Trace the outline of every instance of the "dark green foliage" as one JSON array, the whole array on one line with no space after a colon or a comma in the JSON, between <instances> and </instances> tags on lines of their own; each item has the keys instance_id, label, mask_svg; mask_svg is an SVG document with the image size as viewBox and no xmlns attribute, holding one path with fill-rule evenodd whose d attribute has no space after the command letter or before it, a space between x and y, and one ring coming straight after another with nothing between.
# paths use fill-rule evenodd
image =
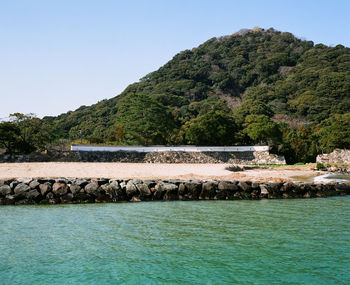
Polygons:
<instances>
[{"instance_id":1,"label":"dark green foliage","mask_svg":"<svg viewBox=\"0 0 350 285\"><path fill-rule=\"evenodd\" d=\"M300 126L297 130L293 130L288 128L283 128L283 143L279 152L284 155L286 159L287 163L292 164L299 162L304 162L302 163L310 162L314 162L318 153L318 139L317 137L311 128L304 126Z\"/></svg>"},{"instance_id":2,"label":"dark green foliage","mask_svg":"<svg viewBox=\"0 0 350 285\"><path fill-rule=\"evenodd\" d=\"M190 144L199 145L233 145L236 141L237 126L235 124L233 117L224 113L217 111L213 111L197 117L189 121L183 126L183 130L185 137L186 142Z\"/></svg>"},{"instance_id":3,"label":"dark green foliage","mask_svg":"<svg viewBox=\"0 0 350 285\"><path fill-rule=\"evenodd\" d=\"M32 114L26 115L20 113L10 114L11 121L7 122L0 122L0 146L5 149L7 153L29 153L33 151L36 151L45 149L46 144L53 140L53 135L47 124L43 121L36 117Z\"/></svg>"},{"instance_id":4,"label":"dark green foliage","mask_svg":"<svg viewBox=\"0 0 350 285\"><path fill-rule=\"evenodd\" d=\"M278 124L271 120L265 115L247 115L244 125L245 127L245 131L249 137L250 137L254 144L258 143L263 144L275 145L281 143L282 139L282 134Z\"/></svg>"},{"instance_id":5,"label":"dark green foliage","mask_svg":"<svg viewBox=\"0 0 350 285\"><path fill-rule=\"evenodd\" d=\"M345 148L350 149L350 113L346 113L341 115L337 114L322 122L318 127L317 134L319 138L318 143L319 141L320 149L324 152L328 152L336 148Z\"/></svg>"},{"instance_id":6,"label":"dark green foliage","mask_svg":"<svg viewBox=\"0 0 350 285\"><path fill-rule=\"evenodd\" d=\"M117 143L146 145L153 144L167 144L170 134L175 126L175 122L170 110L160 103L151 98L147 95L143 95L129 94L121 100L118 106L118 113L117 113L115 126L116 130L121 127L122 131L122 135L117 138Z\"/></svg>"}]
</instances>

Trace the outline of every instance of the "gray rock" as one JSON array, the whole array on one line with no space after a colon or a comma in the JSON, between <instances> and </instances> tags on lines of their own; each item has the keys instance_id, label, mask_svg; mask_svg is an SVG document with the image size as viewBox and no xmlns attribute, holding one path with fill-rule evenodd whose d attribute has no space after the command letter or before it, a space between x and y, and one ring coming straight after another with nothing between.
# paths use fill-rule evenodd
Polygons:
<instances>
[{"instance_id":1,"label":"gray rock","mask_svg":"<svg viewBox=\"0 0 350 285\"><path fill-rule=\"evenodd\" d=\"M75 196L71 193L68 193L60 197L62 203L68 203L72 201L74 197Z\"/></svg>"},{"instance_id":2,"label":"gray rock","mask_svg":"<svg viewBox=\"0 0 350 285\"><path fill-rule=\"evenodd\" d=\"M219 190L234 191L238 191L238 187L235 183L231 182L227 182L224 181L220 182L219 181L218 188Z\"/></svg>"},{"instance_id":3,"label":"gray rock","mask_svg":"<svg viewBox=\"0 0 350 285\"><path fill-rule=\"evenodd\" d=\"M79 179L74 179L72 182L72 184L74 184L81 187L84 187L90 182L85 179L77 178Z\"/></svg>"},{"instance_id":4,"label":"gray rock","mask_svg":"<svg viewBox=\"0 0 350 285\"><path fill-rule=\"evenodd\" d=\"M45 196L50 190L51 192L52 187L51 189L51 184L49 182L45 182L45 183L39 185L39 189L42 196Z\"/></svg>"},{"instance_id":5,"label":"gray rock","mask_svg":"<svg viewBox=\"0 0 350 285\"><path fill-rule=\"evenodd\" d=\"M113 180L115 181L110 181L109 188L114 191L117 191L121 189L121 187L118 182L119 181Z\"/></svg>"},{"instance_id":6,"label":"gray rock","mask_svg":"<svg viewBox=\"0 0 350 285\"><path fill-rule=\"evenodd\" d=\"M38 192L36 189L33 189L31 190L30 191L25 194L27 195L25 195L27 199L31 200L35 200L38 196L40 196L39 190Z\"/></svg>"},{"instance_id":7,"label":"gray rock","mask_svg":"<svg viewBox=\"0 0 350 285\"><path fill-rule=\"evenodd\" d=\"M7 205L11 205L14 204L15 200L15 199L14 195L9 194L8 196L7 194L3 202Z\"/></svg>"},{"instance_id":8,"label":"gray rock","mask_svg":"<svg viewBox=\"0 0 350 285\"><path fill-rule=\"evenodd\" d=\"M165 194L163 198L165 200L178 200L179 198L178 190L178 186L175 184L169 183L165 183L161 185L161 186L165 192Z\"/></svg>"},{"instance_id":9,"label":"gray rock","mask_svg":"<svg viewBox=\"0 0 350 285\"><path fill-rule=\"evenodd\" d=\"M187 182L186 181L185 186L187 189L188 193L186 195L189 199L194 200L198 200L199 196L200 192L201 194L202 187L200 182L192 181L194 182Z\"/></svg>"},{"instance_id":10,"label":"gray rock","mask_svg":"<svg viewBox=\"0 0 350 285\"><path fill-rule=\"evenodd\" d=\"M46 194L46 198L49 204L56 204L57 201L56 200L53 193L51 192L50 192Z\"/></svg>"},{"instance_id":11,"label":"gray rock","mask_svg":"<svg viewBox=\"0 0 350 285\"><path fill-rule=\"evenodd\" d=\"M86 193L90 194L95 195L97 196L99 187L100 186L96 183L90 183L86 185L85 188L84 187Z\"/></svg>"},{"instance_id":12,"label":"gray rock","mask_svg":"<svg viewBox=\"0 0 350 285\"><path fill-rule=\"evenodd\" d=\"M29 183L29 187L33 189L35 189L41 184L36 180L34 180Z\"/></svg>"},{"instance_id":13,"label":"gray rock","mask_svg":"<svg viewBox=\"0 0 350 285\"><path fill-rule=\"evenodd\" d=\"M149 198L152 194L149 188L146 184L136 184L136 188L137 188L140 194L140 198L142 199Z\"/></svg>"},{"instance_id":14,"label":"gray rock","mask_svg":"<svg viewBox=\"0 0 350 285\"><path fill-rule=\"evenodd\" d=\"M13 189L19 184L21 184L16 180L15 180L11 182L10 185L11 189Z\"/></svg>"},{"instance_id":15,"label":"gray rock","mask_svg":"<svg viewBox=\"0 0 350 285\"><path fill-rule=\"evenodd\" d=\"M249 185L245 182L240 182L239 181L238 186L242 191L246 192L250 192L252 189L250 185Z\"/></svg>"},{"instance_id":16,"label":"gray rock","mask_svg":"<svg viewBox=\"0 0 350 285\"><path fill-rule=\"evenodd\" d=\"M68 191L68 185L65 183L55 182L52 187L52 192L57 196L61 196L67 193Z\"/></svg>"},{"instance_id":17,"label":"gray rock","mask_svg":"<svg viewBox=\"0 0 350 285\"><path fill-rule=\"evenodd\" d=\"M28 184L33 180L29 178L18 178L17 180L19 183Z\"/></svg>"},{"instance_id":18,"label":"gray rock","mask_svg":"<svg viewBox=\"0 0 350 285\"><path fill-rule=\"evenodd\" d=\"M199 198L202 199L207 199L205 200L213 199L216 195L216 191L218 187L218 186L217 182L215 182L209 181L211 182L206 182L202 184L202 190Z\"/></svg>"},{"instance_id":19,"label":"gray rock","mask_svg":"<svg viewBox=\"0 0 350 285\"><path fill-rule=\"evenodd\" d=\"M64 184L68 184L69 181L65 178L59 178L55 179L55 182L58 183Z\"/></svg>"},{"instance_id":20,"label":"gray rock","mask_svg":"<svg viewBox=\"0 0 350 285\"><path fill-rule=\"evenodd\" d=\"M130 202L141 202L141 199L139 197L135 196L133 196L130 200Z\"/></svg>"},{"instance_id":21,"label":"gray rock","mask_svg":"<svg viewBox=\"0 0 350 285\"><path fill-rule=\"evenodd\" d=\"M21 183L17 185L14 190L14 195L15 197L24 196L25 192L29 191L31 189L27 184Z\"/></svg>"},{"instance_id":22,"label":"gray rock","mask_svg":"<svg viewBox=\"0 0 350 285\"><path fill-rule=\"evenodd\" d=\"M129 181L126 185L126 193L128 197L130 197L134 196L138 194L138 190L135 185L134 183L133 185L133 183Z\"/></svg>"},{"instance_id":23,"label":"gray rock","mask_svg":"<svg viewBox=\"0 0 350 285\"><path fill-rule=\"evenodd\" d=\"M70 190L72 194L74 194L80 192L81 188L80 186L75 184L71 184L70 186Z\"/></svg>"},{"instance_id":24,"label":"gray rock","mask_svg":"<svg viewBox=\"0 0 350 285\"><path fill-rule=\"evenodd\" d=\"M178 187L178 189L179 195L184 196L186 193L187 195L188 190L185 186L185 185L184 183L180 183Z\"/></svg>"},{"instance_id":25,"label":"gray rock","mask_svg":"<svg viewBox=\"0 0 350 285\"><path fill-rule=\"evenodd\" d=\"M11 194L11 190L10 186L5 184L6 185L2 185L0 188L0 194L1 196L5 196L9 194Z\"/></svg>"},{"instance_id":26,"label":"gray rock","mask_svg":"<svg viewBox=\"0 0 350 285\"><path fill-rule=\"evenodd\" d=\"M267 188L265 184L260 184L260 191L261 195L266 196L264 195L268 195L268 193L269 193Z\"/></svg>"},{"instance_id":27,"label":"gray rock","mask_svg":"<svg viewBox=\"0 0 350 285\"><path fill-rule=\"evenodd\" d=\"M162 200L164 195L166 192L166 190L164 186L164 183L161 182L159 183L155 186L154 199L155 200Z\"/></svg>"}]
</instances>

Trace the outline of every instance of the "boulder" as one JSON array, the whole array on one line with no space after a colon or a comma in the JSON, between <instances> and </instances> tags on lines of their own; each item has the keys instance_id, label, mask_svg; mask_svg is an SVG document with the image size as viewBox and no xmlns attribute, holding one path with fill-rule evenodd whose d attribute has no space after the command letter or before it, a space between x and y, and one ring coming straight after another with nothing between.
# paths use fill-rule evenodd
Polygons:
<instances>
[{"instance_id":1,"label":"boulder","mask_svg":"<svg viewBox=\"0 0 350 285\"><path fill-rule=\"evenodd\" d=\"M350 184L343 183L339 183L335 185L335 190L337 193L338 191L340 195L349 195L350 193Z\"/></svg>"},{"instance_id":2,"label":"boulder","mask_svg":"<svg viewBox=\"0 0 350 285\"><path fill-rule=\"evenodd\" d=\"M82 188L86 186L86 185L90 182L85 179L77 178L78 179L73 179L72 182L72 184L82 187Z\"/></svg>"},{"instance_id":3,"label":"boulder","mask_svg":"<svg viewBox=\"0 0 350 285\"><path fill-rule=\"evenodd\" d=\"M178 186L175 184L169 183L165 183L161 185L165 191L165 193L163 199L164 200L178 200L179 198L178 190Z\"/></svg>"},{"instance_id":4,"label":"boulder","mask_svg":"<svg viewBox=\"0 0 350 285\"><path fill-rule=\"evenodd\" d=\"M11 194L11 188L10 186L5 184L5 185L0 186L0 196L5 196L9 194Z\"/></svg>"},{"instance_id":5,"label":"boulder","mask_svg":"<svg viewBox=\"0 0 350 285\"><path fill-rule=\"evenodd\" d=\"M99 192L99 185L96 183L90 183L86 185L84 189L85 189L85 192L91 195L93 195L97 196Z\"/></svg>"},{"instance_id":6,"label":"boulder","mask_svg":"<svg viewBox=\"0 0 350 285\"><path fill-rule=\"evenodd\" d=\"M9 194L3 199L3 203L6 205L13 205L15 202L15 196L10 194Z\"/></svg>"},{"instance_id":7,"label":"boulder","mask_svg":"<svg viewBox=\"0 0 350 285\"><path fill-rule=\"evenodd\" d=\"M33 179L27 178L19 178L18 177L17 182L25 184L29 184L32 180Z\"/></svg>"},{"instance_id":8,"label":"boulder","mask_svg":"<svg viewBox=\"0 0 350 285\"><path fill-rule=\"evenodd\" d=\"M184 196L187 196L188 199L193 200L198 200L199 198L199 196L202 190L202 186L200 182L194 181L192 182L187 182L186 181L185 186L187 190L187 194Z\"/></svg>"},{"instance_id":9,"label":"boulder","mask_svg":"<svg viewBox=\"0 0 350 285\"><path fill-rule=\"evenodd\" d=\"M206 182L202 184L202 190L200 194L199 199L203 199L207 200L212 199L215 197L217 193L216 192L218 187L218 183L217 182L209 181L211 182Z\"/></svg>"},{"instance_id":10,"label":"boulder","mask_svg":"<svg viewBox=\"0 0 350 285\"><path fill-rule=\"evenodd\" d=\"M19 184L21 183L16 180L15 180L11 182L10 185L11 189L13 189Z\"/></svg>"},{"instance_id":11,"label":"boulder","mask_svg":"<svg viewBox=\"0 0 350 285\"><path fill-rule=\"evenodd\" d=\"M39 185L39 189L42 196L44 196L49 192L50 192L52 188L50 182L44 182L44 183Z\"/></svg>"},{"instance_id":12,"label":"boulder","mask_svg":"<svg viewBox=\"0 0 350 285\"><path fill-rule=\"evenodd\" d=\"M260 184L260 197L263 198L268 198L268 194L269 194L268 190L265 184Z\"/></svg>"},{"instance_id":13,"label":"boulder","mask_svg":"<svg viewBox=\"0 0 350 285\"><path fill-rule=\"evenodd\" d=\"M61 196L67 193L68 191L68 185L65 183L55 182L52 187L52 192L57 196Z\"/></svg>"},{"instance_id":14,"label":"boulder","mask_svg":"<svg viewBox=\"0 0 350 285\"><path fill-rule=\"evenodd\" d=\"M114 181L110 181L108 188L109 193L112 194L112 195L116 201L125 201L126 199L126 184L125 187L121 187L121 186L117 180L112 180Z\"/></svg>"},{"instance_id":15,"label":"boulder","mask_svg":"<svg viewBox=\"0 0 350 285\"><path fill-rule=\"evenodd\" d=\"M57 183L68 184L69 183L68 179L64 178L59 178L55 179L56 184Z\"/></svg>"},{"instance_id":16,"label":"boulder","mask_svg":"<svg viewBox=\"0 0 350 285\"><path fill-rule=\"evenodd\" d=\"M56 204L57 202L55 198L53 193L51 192L50 192L46 194L46 200L47 200L49 204Z\"/></svg>"},{"instance_id":17,"label":"boulder","mask_svg":"<svg viewBox=\"0 0 350 285\"><path fill-rule=\"evenodd\" d=\"M68 193L60 197L62 203L69 203L73 200L74 196L72 193Z\"/></svg>"},{"instance_id":18,"label":"boulder","mask_svg":"<svg viewBox=\"0 0 350 285\"><path fill-rule=\"evenodd\" d=\"M137 184L135 185L140 194L140 198L141 200L150 199L152 195L152 193L149 188L146 184Z\"/></svg>"},{"instance_id":19,"label":"boulder","mask_svg":"<svg viewBox=\"0 0 350 285\"><path fill-rule=\"evenodd\" d=\"M139 194L138 190L135 185L132 181L129 181L126 185L126 195L131 198L131 197L135 196Z\"/></svg>"},{"instance_id":20,"label":"boulder","mask_svg":"<svg viewBox=\"0 0 350 285\"><path fill-rule=\"evenodd\" d=\"M17 185L14 190L14 196L17 197L23 197L25 196L25 192L29 191L31 189L27 184L21 183Z\"/></svg>"},{"instance_id":21,"label":"boulder","mask_svg":"<svg viewBox=\"0 0 350 285\"><path fill-rule=\"evenodd\" d=\"M244 182L239 182L238 184L238 188L242 190L241 191L247 192L251 192L252 188L251 187L248 183Z\"/></svg>"},{"instance_id":22,"label":"boulder","mask_svg":"<svg viewBox=\"0 0 350 285\"><path fill-rule=\"evenodd\" d=\"M226 198L231 200L234 199L234 195L239 189L235 182L227 181L220 181L218 185L217 195L217 199L224 200L222 199L226 199Z\"/></svg>"},{"instance_id":23,"label":"boulder","mask_svg":"<svg viewBox=\"0 0 350 285\"><path fill-rule=\"evenodd\" d=\"M35 189L33 189L27 192L26 193L25 197L29 200L36 200L40 195L39 191Z\"/></svg>"},{"instance_id":24,"label":"boulder","mask_svg":"<svg viewBox=\"0 0 350 285\"><path fill-rule=\"evenodd\" d=\"M139 197L135 196L134 196L128 201L133 202L141 202L141 199Z\"/></svg>"},{"instance_id":25,"label":"boulder","mask_svg":"<svg viewBox=\"0 0 350 285\"><path fill-rule=\"evenodd\" d=\"M37 180L34 180L29 183L29 187L33 189L37 189L40 184Z\"/></svg>"},{"instance_id":26,"label":"boulder","mask_svg":"<svg viewBox=\"0 0 350 285\"><path fill-rule=\"evenodd\" d=\"M155 189L155 191L153 195L153 199L156 200L162 200L166 192L166 190L164 186L164 184L165 183L161 182L159 183L154 187Z\"/></svg>"},{"instance_id":27,"label":"boulder","mask_svg":"<svg viewBox=\"0 0 350 285\"><path fill-rule=\"evenodd\" d=\"M70 190L73 195L80 192L81 188L79 185L75 184L71 184L69 188L70 188Z\"/></svg>"}]
</instances>

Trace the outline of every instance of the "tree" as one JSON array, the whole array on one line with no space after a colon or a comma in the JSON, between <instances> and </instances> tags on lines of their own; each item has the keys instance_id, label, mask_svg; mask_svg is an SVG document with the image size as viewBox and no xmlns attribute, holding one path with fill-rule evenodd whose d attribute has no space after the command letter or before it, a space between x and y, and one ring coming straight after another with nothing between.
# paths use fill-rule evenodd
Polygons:
<instances>
[{"instance_id":1,"label":"tree","mask_svg":"<svg viewBox=\"0 0 350 285\"><path fill-rule=\"evenodd\" d=\"M249 137L253 140L254 143L260 143L277 144L281 142L282 134L277 123L274 122L264 115L250 115L246 117L245 124L245 131Z\"/></svg>"},{"instance_id":2,"label":"tree","mask_svg":"<svg viewBox=\"0 0 350 285\"><path fill-rule=\"evenodd\" d=\"M168 107L166 107L160 103L146 95L142 94L130 94L121 100L119 105L116 119L115 128L118 132L118 133L123 135L123 138L119 138L117 143L138 144L144 145L155 144L167 144L169 141L169 137L175 125L175 121ZM121 125L122 131L119 130Z\"/></svg>"},{"instance_id":3,"label":"tree","mask_svg":"<svg viewBox=\"0 0 350 285\"><path fill-rule=\"evenodd\" d=\"M46 145L53 139L53 135L51 131L50 126L35 116L35 114L29 114L15 113L10 115L10 119L13 124L17 126L20 131L20 146L18 151L22 153L29 153L36 150L41 150L45 149Z\"/></svg>"},{"instance_id":4,"label":"tree","mask_svg":"<svg viewBox=\"0 0 350 285\"><path fill-rule=\"evenodd\" d=\"M237 130L237 127L232 116L218 111L213 111L206 114L193 119L187 122L183 127L186 139L189 144L202 145L233 145L235 142L235 138Z\"/></svg>"},{"instance_id":5,"label":"tree","mask_svg":"<svg viewBox=\"0 0 350 285\"><path fill-rule=\"evenodd\" d=\"M337 114L325 120L318 125L318 129L317 134L319 138L318 140L320 147L323 152L330 152L336 148L350 149L350 112L343 114Z\"/></svg>"},{"instance_id":6,"label":"tree","mask_svg":"<svg viewBox=\"0 0 350 285\"><path fill-rule=\"evenodd\" d=\"M15 152L21 140L20 139L20 129L14 124L10 122L1 122L0 125L0 146L5 149L7 153L11 154Z\"/></svg>"},{"instance_id":7,"label":"tree","mask_svg":"<svg viewBox=\"0 0 350 285\"><path fill-rule=\"evenodd\" d=\"M0 123L0 146L6 149L6 152L11 153L29 153L37 150L41 150L45 148L46 144L52 140L53 136L51 130L48 125L44 123L38 118L36 118L34 114L25 115L20 113L15 113L10 115L10 121Z\"/></svg>"},{"instance_id":8,"label":"tree","mask_svg":"<svg viewBox=\"0 0 350 285\"><path fill-rule=\"evenodd\" d=\"M284 155L286 159L287 163L292 164L299 162L307 163L308 162L314 162L318 153L317 144L317 140L314 133L313 129L305 126L301 126L296 130L292 130L286 127L283 132L283 144L279 152Z\"/></svg>"}]
</instances>

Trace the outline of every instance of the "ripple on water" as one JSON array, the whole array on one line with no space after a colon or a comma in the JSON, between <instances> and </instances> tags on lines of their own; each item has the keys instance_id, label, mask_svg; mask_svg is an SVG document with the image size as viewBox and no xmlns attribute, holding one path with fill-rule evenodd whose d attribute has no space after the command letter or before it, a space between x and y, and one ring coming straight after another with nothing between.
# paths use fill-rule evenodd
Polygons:
<instances>
[{"instance_id":1,"label":"ripple on water","mask_svg":"<svg viewBox=\"0 0 350 285\"><path fill-rule=\"evenodd\" d=\"M171 283L184 284L203 283L207 284L230 283L259 284L350 284L350 250L350 196L336 198L287 200L237 201L167 202L136 203L42 206L0 207L0 284L109 284L124 283L128 284Z\"/></svg>"}]
</instances>

